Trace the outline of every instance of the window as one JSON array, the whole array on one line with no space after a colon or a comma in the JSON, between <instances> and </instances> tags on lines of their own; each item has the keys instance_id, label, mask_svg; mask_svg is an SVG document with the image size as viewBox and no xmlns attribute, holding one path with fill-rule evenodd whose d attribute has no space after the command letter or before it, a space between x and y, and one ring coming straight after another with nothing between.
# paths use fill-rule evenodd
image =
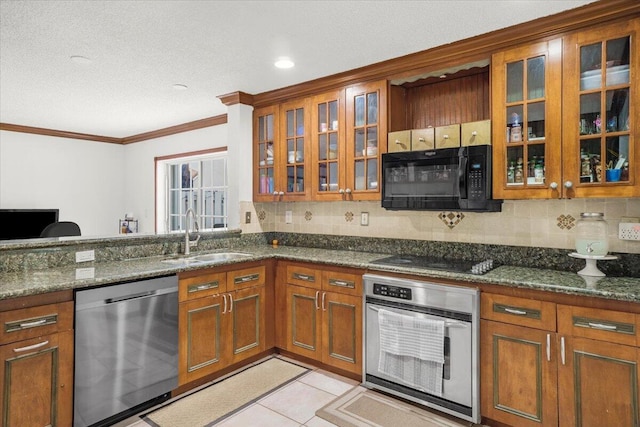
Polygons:
<instances>
[{"instance_id":1,"label":"window","mask_svg":"<svg viewBox=\"0 0 640 427\"><path fill-rule=\"evenodd\" d=\"M185 230L185 215L188 209L194 210L200 231L208 231L227 227L227 194L228 190L227 177L227 150L213 153L190 156L174 157L167 159L156 159L156 167L158 187L157 198L157 232L179 232Z\"/></svg>"}]
</instances>

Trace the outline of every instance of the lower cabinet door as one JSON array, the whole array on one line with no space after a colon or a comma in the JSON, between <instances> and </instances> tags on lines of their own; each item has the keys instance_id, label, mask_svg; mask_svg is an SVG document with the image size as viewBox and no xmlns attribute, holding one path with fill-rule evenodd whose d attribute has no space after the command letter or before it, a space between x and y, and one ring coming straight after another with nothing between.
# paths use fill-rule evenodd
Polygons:
<instances>
[{"instance_id":1,"label":"lower cabinet door","mask_svg":"<svg viewBox=\"0 0 640 427\"><path fill-rule=\"evenodd\" d=\"M229 351L225 349L225 344L223 340L224 334L228 329L229 316L224 315L226 305L230 305L227 296L215 295L207 297L180 303L179 308L179 384L182 385L212 373L227 366L229 362Z\"/></svg>"},{"instance_id":2,"label":"lower cabinet door","mask_svg":"<svg viewBox=\"0 0 640 427\"><path fill-rule=\"evenodd\" d=\"M362 297L327 292L322 294L321 301L321 306L323 318L322 325L322 339L323 345L322 362L357 374L362 374Z\"/></svg>"},{"instance_id":3,"label":"lower cabinet door","mask_svg":"<svg viewBox=\"0 0 640 427\"><path fill-rule=\"evenodd\" d=\"M291 352L317 360L321 360L321 354L322 312L319 307L321 292L314 289L288 285L286 297L287 325L286 324L287 338L286 349Z\"/></svg>"},{"instance_id":4,"label":"lower cabinet door","mask_svg":"<svg viewBox=\"0 0 640 427\"><path fill-rule=\"evenodd\" d=\"M71 427L73 396L73 331L70 330L0 346L0 355L2 362L0 369L1 384L0 393L0 425L7 427L38 426Z\"/></svg>"},{"instance_id":5,"label":"lower cabinet door","mask_svg":"<svg viewBox=\"0 0 640 427\"><path fill-rule=\"evenodd\" d=\"M497 322L481 320L481 412L483 416L508 425L522 427L558 426L557 400L557 370L556 333Z\"/></svg>"},{"instance_id":6,"label":"lower cabinet door","mask_svg":"<svg viewBox=\"0 0 640 427\"><path fill-rule=\"evenodd\" d=\"M265 316L266 303L265 300L266 294L264 286L260 286L229 293L230 300L229 311L225 314L231 317L231 324L232 326L228 344L233 351L232 359L232 363L236 363L265 350L265 329L266 325Z\"/></svg>"},{"instance_id":7,"label":"lower cabinet door","mask_svg":"<svg viewBox=\"0 0 640 427\"><path fill-rule=\"evenodd\" d=\"M634 347L575 337L561 338L560 347L564 346L564 362L558 366L560 391L559 395L560 427L574 426L578 427L599 426L623 426L640 427L638 385L640 378L638 367L639 356L638 349Z\"/></svg>"}]
</instances>

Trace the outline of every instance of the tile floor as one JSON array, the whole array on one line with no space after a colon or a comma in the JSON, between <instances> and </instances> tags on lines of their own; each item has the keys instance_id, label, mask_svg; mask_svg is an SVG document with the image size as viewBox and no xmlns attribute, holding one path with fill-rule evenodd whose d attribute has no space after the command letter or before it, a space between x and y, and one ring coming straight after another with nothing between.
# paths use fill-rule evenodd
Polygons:
<instances>
[{"instance_id":1,"label":"tile floor","mask_svg":"<svg viewBox=\"0 0 640 427\"><path fill-rule=\"evenodd\" d=\"M337 397L343 394L358 384L356 381L325 371L309 367L313 369L297 380L264 397L255 403L221 422L215 425L222 427L245 427L249 426L264 427L331 427L333 424L315 416L315 412ZM150 426L138 417L133 417L119 423L115 427L147 427Z\"/></svg>"}]
</instances>

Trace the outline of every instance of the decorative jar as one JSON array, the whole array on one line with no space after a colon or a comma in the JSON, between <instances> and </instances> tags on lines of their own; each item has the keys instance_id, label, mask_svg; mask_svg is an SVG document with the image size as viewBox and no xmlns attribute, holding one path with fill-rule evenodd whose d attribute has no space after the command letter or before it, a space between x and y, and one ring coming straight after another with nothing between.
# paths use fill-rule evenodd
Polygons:
<instances>
[{"instance_id":1,"label":"decorative jar","mask_svg":"<svg viewBox=\"0 0 640 427\"><path fill-rule=\"evenodd\" d=\"M585 213L580 213L580 218L576 223L575 247L578 254L589 256L604 256L608 254L607 224L602 213Z\"/></svg>"}]
</instances>

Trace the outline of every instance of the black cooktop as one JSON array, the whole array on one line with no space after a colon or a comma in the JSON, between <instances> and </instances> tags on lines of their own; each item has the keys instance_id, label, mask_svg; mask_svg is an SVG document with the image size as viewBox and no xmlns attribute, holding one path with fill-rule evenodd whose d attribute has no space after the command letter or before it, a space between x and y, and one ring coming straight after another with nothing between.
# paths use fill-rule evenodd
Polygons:
<instances>
[{"instance_id":1,"label":"black cooktop","mask_svg":"<svg viewBox=\"0 0 640 427\"><path fill-rule=\"evenodd\" d=\"M386 265L437 270L460 273L479 274L483 274L498 266L492 260L474 261L454 260L434 257L413 255L395 255L371 261L372 264Z\"/></svg>"}]
</instances>

